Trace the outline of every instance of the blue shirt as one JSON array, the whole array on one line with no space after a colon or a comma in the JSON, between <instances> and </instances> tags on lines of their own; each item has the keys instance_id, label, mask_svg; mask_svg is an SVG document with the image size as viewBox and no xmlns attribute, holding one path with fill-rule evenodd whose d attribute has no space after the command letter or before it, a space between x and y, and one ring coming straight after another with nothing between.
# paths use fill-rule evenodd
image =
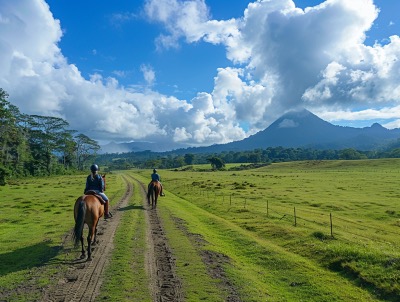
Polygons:
<instances>
[{"instance_id":1,"label":"blue shirt","mask_svg":"<svg viewBox=\"0 0 400 302\"><path fill-rule=\"evenodd\" d=\"M104 182L102 177L100 176L102 175L96 174L94 176L91 174L89 175L88 176L86 182L85 192L89 190L93 190L101 192L105 191L104 190Z\"/></svg>"},{"instance_id":2,"label":"blue shirt","mask_svg":"<svg viewBox=\"0 0 400 302\"><path fill-rule=\"evenodd\" d=\"M160 174L154 173L150 175L152 176L151 177L152 181L160 181L161 179L159 175Z\"/></svg>"}]
</instances>

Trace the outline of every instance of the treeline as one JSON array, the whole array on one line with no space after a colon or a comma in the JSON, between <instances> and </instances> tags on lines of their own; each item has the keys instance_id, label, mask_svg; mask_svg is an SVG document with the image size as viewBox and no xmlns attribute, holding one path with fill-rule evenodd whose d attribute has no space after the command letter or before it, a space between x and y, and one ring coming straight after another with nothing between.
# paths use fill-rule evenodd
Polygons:
<instances>
[{"instance_id":1,"label":"treeline","mask_svg":"<svg viewBox=\"0 0 400 302\"><path fill-rule=\"evenodd\" d=\"M120 169L141 168L151 169L154 168L178 168L186 165L203 164L210 164L214 169L217 163L243 163L264 164L278 162L309 160L353 160L366 159L389 158L400 158L400 139L390 145L385 150L365 151L361 151L349 148L341 150L320 150L308 148L295 148L269 147L265 149L259 149L248 151L233 151L217 153L188 153L183 155L175 151L161 153L157 153L149 151L124 153L122 154L105 154L99 155L97 161L111 169Z\"/></svg>"},{"instance_id":2,"label":"treeline","mask_svg":"<svg viewBox=\"0 0 400 302\"><path fill-rule=\"evenodd\" d=\"M57 174L62 174L86 168L94 159L100 147L97 142L82 134L78 134L77 131L69 129L69 124L61 118L48 116L32 115L21 113L19 109L8 101L8 95L4 90L0 88L0 185L4 185L7 178L11 178L31 176L43 176Z\"/></svg>"},{"instance_id":3,"label":"treeline","mask_svg":"<svg viewBox=\"0 0 400 302\"><path fill-rule=\"evenodd\" d=\"M230 151L218 153L187 153L183 150L179 150L161 153L148 151L119 154L107 154L97 155L100 147L96 141L74 130L70 130L68 122L61 118L46 116L24 114L7 100L8 94L0 87L0 185L4 185L8 178L13 178L31 176L41 176L70 173L86 169L94 162L109 170L137 168L178 168L189 165L210 163L213 169L222 169L226 163L266 164L274 162L309 160L335 160L339 159L348 160L386 158L400 158L400 139L393 143L383 150L369 151L361 151L353 149L333 150L321 150L306 148L294 148L272 147L247 151Z\"/></svg>"}]
</instances>

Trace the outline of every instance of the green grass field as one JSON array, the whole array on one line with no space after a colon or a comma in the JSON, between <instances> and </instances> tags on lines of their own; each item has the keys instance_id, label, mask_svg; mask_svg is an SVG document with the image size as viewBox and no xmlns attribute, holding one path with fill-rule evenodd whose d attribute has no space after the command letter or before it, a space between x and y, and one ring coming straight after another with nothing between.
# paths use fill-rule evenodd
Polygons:
<instances>
[{"instance_id":1,"label":"green grass field","mask_svg":"<svg viewBox=\"0 0 400 302\"><path fill-rule=\"evenodd\" d=\"M231 278L238 282L246 301L262 301L267 297L272 301L297 301L300 296L305 301L372 301L377 300L398 301L400 296L400 254L399 250L400 220L400 190L397 185L400 160L343 161L310 161L273 164L259 169L243 171L204 172L186 171L161 171L164 187L171 196L160 203L170 214L186 221L191 232L202 234L210 244L208 248L227 255L233 262L233 266L227 268L231 273ZM146 177L149 171L135 171Z\"/></svg>"},{"instance_id":2,"label":"green grass field","mask_svg":"<svg viewBox=\"0 0 400 302\"><path fill-rule=\"evenodd\" d=\"M397 182L400 171L400 159L384 160L342 161L315 161L280 163L252 170L207 172L205 166L186 171L174 170L159 170L167 197L160 198L158 210L176 261L176 268L187 301L226 301L231 294L221 278L212 278L209 266L221 266L230 284L242 301L400 301L400 189ZM35 179L25 179L0 188L2 207L0 242L0 300L15 301L35 301L41 296L40 288L52 282L52 276L61 268L60 257L66 257L60 248L64 235L73 227L72 205L83 189L85 175ZM125 212L115 238L115 250L106 274L108 283L103 286L101 297L125 301L133 300L149 301L150 297L147 292L143 253L145 246L143 215L136 191L130 206L136 210ZM125 187L122 176L127 176L137 189L137 180L147 184L151 170L132 170L109 174L107 193L113 202L122 196ZM205 265L203 258L204 253L217 255L224 261Z\"/></svg>"},{"instance_id":3,"label":"green grass field","mask_svg":"<svg viewBox=\"0 0 400 302\"><path fill-rule=\"evenodd\" d=\"M74 255L62 250L62 246L65 236L74 226L73 211L74 202L83 192L87 175L68 176L44 178L30 178L14 181L9 185L0 188L2 212L0 220L1 229L0 234L0 295L0 301L38 301L42 293L41 289L55 281L53 276L64 267L59 264L64 261L74 259ZM121 197L125 188L121 177L114 174L107 174L107 194L111 201L111 205ZM67 242L64 248L70 248L72 242Z\"/></svg>"}]
</instances>

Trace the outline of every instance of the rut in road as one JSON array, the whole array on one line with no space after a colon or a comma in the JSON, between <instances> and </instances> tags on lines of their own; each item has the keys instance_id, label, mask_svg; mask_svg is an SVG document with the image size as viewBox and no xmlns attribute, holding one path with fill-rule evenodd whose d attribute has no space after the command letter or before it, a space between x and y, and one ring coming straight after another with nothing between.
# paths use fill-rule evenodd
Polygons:
<instances>
[{"instance_id":1,"label":"rut in road","mask_svg":"<svg viewBox=\"0 0 400 302\"><path fill-rule=\"evenodd\" d=\"M184 300L180 281L175 272L175 261L172 253L169 247L168 242L159 217L156 209L150 209L148 204L145 190L143 184L141 184L142 198L145 201L147 210L146 212L147 236L147 241L148 251L146 261L146 268L150 277L151 282L150 286L154 301L160 302L169 301L179 302Z\"/></svg>"},{"instance_id":2,"label":"rut in road","mask_svg":"<svg viewBox=\"0 0 400 302\"><path fill-rule=\"evenodd\" d=\"M125 177L124 179L127 184L126 192L116 206L113 212L113 218L105 221L102 217L98 227L97 243L94 247L93 256L93 261L79 260L63 264L67 266L67 273L63 274L58 281L57 285L48 289L44 294L43 301L56 302L95 301L100 292L100 288L103 281L103 274L111 255L113 247L113 238L120 221L123 211L118 210L127 207L130 199L133 194L133 185ZM183 301L180 282L174 271L175 263L159 218L156 210L147 209L147 202L146 193L143 184L136 180L141 186L141 190L142 202L146 210L146 230L147 240L146 269L149 275L150 279L149 289L154 301L160 302L169 301ZM72 231L64 237L63 249L67 252L72 252L72 248L65 248L72 240ZM136 285L132 283L132 288Z\"/></svg>"},{"instance_id":3,"label":"rut in road","mask_svg":"<svg viewBox=\"0 0 400 302\"><path fill-rule=\"evenodd\" d=\"M50 289L44 296L45 301L59 302L88 301L94 301L99 292L103 279L103 273L112 250L113 246L113 238L119 223L122 211L113 211L113 219L104 220L103 216L100 221L99 220L97 242L94 246L93 261L88 261L79 259L70 263L66 263L68 266L66 274L60 278L56 287ZM125 194L116 206L117 209L126 207L133 193L133 185L127 182L127 186ZM65 237L63 247L72 241L72 231ZM84 235L85 239L88 231L85 226Z\"/></svg>"}]
</instances>

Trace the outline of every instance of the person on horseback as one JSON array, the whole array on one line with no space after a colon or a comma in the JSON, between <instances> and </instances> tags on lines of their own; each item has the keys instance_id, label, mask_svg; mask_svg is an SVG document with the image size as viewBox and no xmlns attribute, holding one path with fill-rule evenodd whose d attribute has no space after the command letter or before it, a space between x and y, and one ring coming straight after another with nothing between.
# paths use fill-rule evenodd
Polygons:
<instances>
[{"instance_id":1,"label":"person on horseback","mask_svg":"<svg viewBox=\"0 0 400 302\"><path fill-rule=\"evenodd\" d=\"M163 187L161 182L161 178L159 174L158 174L156 169L153 169L153 173L151 175L151 181L158 181L160 183L161 189L160 196L165 196L165 194L163 192ZM150 185L149 183L148 188Z\"/></svg>"},{"instance_id":2,"label":"person on horseback","mask_svg":"<svg viewBox=\"0 0 400 302\"><path fill-rule=\"evenodd\" d=\"M98 172L99 168L98 165L94 164L90 167L91 173L91 174L87 176L85 189L84 192L85 195L88 190L93 191L97 194L101 196L105 202L104 205L104 218L107 219L112 217L112 215L109 211L109 200L105 193L104 194L105 186L104 181L102 177Z\"/></svg>"}]
</instances>

